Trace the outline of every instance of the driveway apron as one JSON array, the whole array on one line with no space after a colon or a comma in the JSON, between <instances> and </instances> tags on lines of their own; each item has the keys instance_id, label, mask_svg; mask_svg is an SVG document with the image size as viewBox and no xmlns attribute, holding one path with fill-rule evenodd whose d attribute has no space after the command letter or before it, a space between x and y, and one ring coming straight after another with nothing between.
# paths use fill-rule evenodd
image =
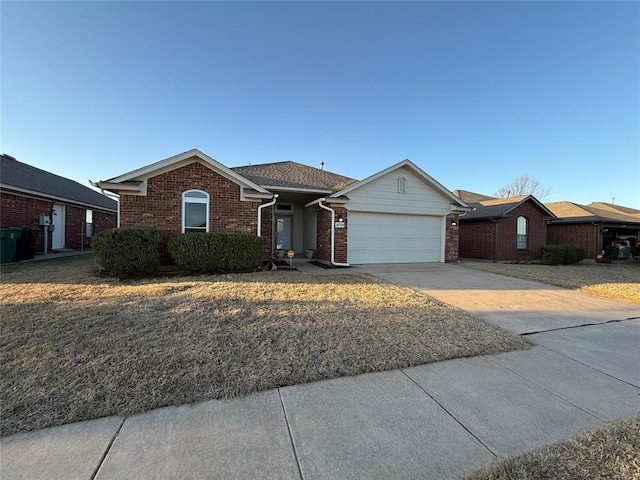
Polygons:
<instances>
[{"instance_id":1,"label":"driveway apron","mask_svg":"<svg viewBox=\"0 0 640 480\"><path fill-rule=\"evenodd\" d=\"M518 334L528 334L585 325L640 318L640 306L633 305L556 287L453 265L438 263L420 264L369 265L356 267L357 271L370 274L395 284L408 287L466 311L481 319Z\"/></svg>"}]
</instances>

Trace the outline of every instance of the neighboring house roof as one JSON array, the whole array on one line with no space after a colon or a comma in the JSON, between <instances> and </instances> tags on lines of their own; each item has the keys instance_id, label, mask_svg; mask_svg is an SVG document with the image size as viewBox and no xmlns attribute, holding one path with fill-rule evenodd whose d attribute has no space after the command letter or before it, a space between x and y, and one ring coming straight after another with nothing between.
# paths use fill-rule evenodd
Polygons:
<instances>
[{"instance_id":1,"label":"neighboring house roof","mask_svg":"<svg viewBox=\"0 0 640 480\"><path fill-rule=\"evenodd\" d=\"M514 209L528 201L533 201L545 214L554 219L556 215L531 195L522 195L522 196L503 198L492 198L488 200L484 200L479 202L473 202L469 205L474 209L460 217L460 221L481 220L493 218L501 218L508 217Z\"/></svg>"},{"instance_id":2,"label":"neighboring house roof","mask_svg":"<svg viewBox=\"0 0 640 480\"><path fill-rule=\"evenodd\" d=\"M477 193L464 190L454 190L452 193L468 204L480 202L482 201L495 199L497 197L493 197Z\"/></svg>"},{"instance_id":3,"label":"neighboring house roof","mask_svg":"<svg viewBox=\"0 0 640 480\"><path fill-rule=\"evenodd\" d=\"M74 203L79 205L116 212L118 207L116 201L77 182L40 169L19 161L8 155L2 154L1 158L0 171L0 187L20 192L49 198L58 201Z\"/></svg>"},{"instance_id":4,"label":"neighboring house roof","mask_svg":"<svg viewBox=\"0 0 640 480\"><path fill-rule=\"evenodd\" d=\"M560 202L553 202L545 204L547 208L553 212L558 219L552 222L556 224L563 223L590 223L594 222L603 223L612 223L635 224L640 223L640 211L634 209L598 202L594 202L588 205L582 205L566 201Z\"/></svg>"},{"instance_id":5,"label":"neighboring house roof","mask_svg":"<svg viewBox=\"0 0 640 480\"><path fill-rule=\"evenodd\" d=\"M613 204L602 202L593 202L586 206L591 207L623 214L630 215L640 218L640 210Z\"/></svg>"},{"instance_id":6,"label":"neighboring house roof","mask_svg":"<svg viewBox=\"0 0 640 480\"><path fill-rule=\"evenodd\" d=\"M291 161L284 161L272 163L243 166L230 168L235 172L268 190L276 190L283 188L309 190L330 193L340 190L356 182L358 180Z\"/></svg>"},{"instance_id":7,"label":"neighboring house roof","mask_svg":"<svg viewBox=\"0 0 640 480\"><path fill-rule=\"evenodd\" d=\"M436 190L440 192L456 206L456 210L465 211L470 209L468 204L448 190L433 178L408 159L402 161L383 170L360 181L356 181L342 189L332 194L331 197L339 198L346 195L351 191L361 187L395 170L403 168L407 168Z\"/></svg>"}]
</instances>

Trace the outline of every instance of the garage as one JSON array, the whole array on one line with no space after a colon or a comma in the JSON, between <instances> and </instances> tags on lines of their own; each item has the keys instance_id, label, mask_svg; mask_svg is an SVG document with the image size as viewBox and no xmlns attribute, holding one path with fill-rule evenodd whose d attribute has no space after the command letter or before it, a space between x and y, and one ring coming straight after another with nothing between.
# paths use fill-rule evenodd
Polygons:
<instances>
[{"instance_id":1,"label":"garage","mask_svg":"<svg viewBox=\"0 0 640 480\"><path fill-rule=\"evenodd\" d=\"M356 212L350 211L348 218L348 259L351 264L390 263L438 262L443 261L443 217L436 216L383 213Z\"/></svg>"}]
</instances>

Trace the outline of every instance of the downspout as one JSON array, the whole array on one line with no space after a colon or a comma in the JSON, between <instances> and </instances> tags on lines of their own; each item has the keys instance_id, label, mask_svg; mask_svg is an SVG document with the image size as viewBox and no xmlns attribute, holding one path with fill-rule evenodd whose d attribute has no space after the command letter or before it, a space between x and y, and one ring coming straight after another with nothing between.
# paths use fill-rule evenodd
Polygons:
<instances>
[{"instance_id":1,"label":"downspout","mask_svg":"<svg viewBox=\"0 0 640 480\"><path fill-rule=\"evenodd\" d=\"M495 226L494 239L494 257L493 262L495 263L497 262L498 250L498 220L490 217L490 221L494 222Z\"/></svg>"},{"instance_id":2,"label":"downspout","mask_svg":"<svg viewBox=\"0 0 640 480\"><path fill-rule=\"evenodd\" d=\"M323 204L322 202L326 201L326 198L321 198L318 202L318 206L323 209L331 212L331 264L335 266L344 267L349 267L350 265L346 263L335 262L335 211L329 207Z\"/></svg>"},{"instance_id":3,"label":"downspout","mask_svg":"<svg viewBox=\"0 0 640 480\"><path fill-rule=\"evenodd\" d=\"M276 203L277 199L279 196L279 194L274 194L272 201L269 202L265 204L263 204L258 207L257 230L257 236L261 238L261 225L262 209L268 207L272 206Z\"/></svg>"}]
</instances>

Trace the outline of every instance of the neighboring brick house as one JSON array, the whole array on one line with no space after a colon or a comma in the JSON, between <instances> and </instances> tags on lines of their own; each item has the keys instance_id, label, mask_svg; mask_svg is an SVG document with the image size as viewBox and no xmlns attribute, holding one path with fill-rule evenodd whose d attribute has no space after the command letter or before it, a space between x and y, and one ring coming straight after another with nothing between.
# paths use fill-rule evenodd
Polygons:
<instances>
[{"instance_id":1,"label":"neighboring brick house","mask_svg":"<svg viewBox=\"0 0 640 480\"><path fill-rule=\"evenodd\" d=\"M534 197L530 195L506 198L495 198L456 189L453 193L467 203L473 209L459 217L459 257L499 261L532 261L541 259L541 249L547 242L547 230L549 221L556 218L554 214Z\"/></svg>"},{"instance_id":2,"label":"neighboring brick house","mask_svg":"<svg viewBox=\"0 0 640 480\"><path fill-rule=\"evenodd\" d=\"M49 216L54 229L48 232L47 246L49 251L63 249L80 249L89 247L92 233L115 227L117 220L117 202L106 196L74 181L25 164L4 153L1 157L0 172L0 222L2 227L29 227L40 231L36 241L36 253L44 253L44 227L39 224L41 215Z\"/></svg>"},{"instance_id":3,"label":"neighboring brick house","mask_svg":"<svg viewBox=\"0 0 640 480\"><path fill-rule=\"evenodd\" d=\"M153 226L160 229L165 239L190 231L200 232L214 231L245 232L255 234L264 238L264 260L279 256L284 251L293 250L297 256L313 255L320 261L338 266L365 263L437 262L458 261L457 215L470 209L467 205L410 161L405 160L361 181L294 162L280 162L229 168L198 150L194 149L93 185L120 195L119 226Z\"/></svg>"},{"instance_id":4,"label":"neighboring brick house","mask_svg":"<svg viewBox=\"0 0 640 480\"><path fill-rule=\"evenodd\" d=\"M593 202L587 205L581 205L570 202L557 202L548 203L544 205L558 217L548 225L547 234L547 241L554 244L569 243L581 245L585 250L588 258L592 259L612 245L617 240L640 240L640 210L602 202Z\"/></svg>"}]
</instances>

